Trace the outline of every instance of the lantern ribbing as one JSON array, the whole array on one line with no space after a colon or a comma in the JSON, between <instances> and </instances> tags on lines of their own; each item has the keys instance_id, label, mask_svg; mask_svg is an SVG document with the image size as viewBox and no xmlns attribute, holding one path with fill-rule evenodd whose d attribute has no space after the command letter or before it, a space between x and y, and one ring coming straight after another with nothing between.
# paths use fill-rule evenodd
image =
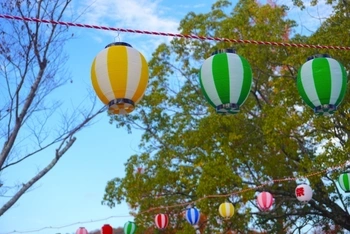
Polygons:
<instances>
[{"instance_id":1,"label":"lantern ribbing","mask_svg":"<svg viewBox=\"0 0 350 234\"><path fill-rule=\"evenodd\" d=\"M233 39L217 37L204 36L189 34L169 33L143 30L118 28L114 27L102 26L86 24L69 22L59 21L53 20L41 19L30 17L23 17L10 15L0 14L0 18L6 19L17 20L21 20L31 22L37 22L49 24L53 24L67 26L87 28L111 31L123 32L152 35L174 37L203 40L220 41L248 44L262 45L279 46L291 47L304 48L309 48L341 50L350 50L350 47L345 46L323 45L300 44L296 43L277 42L261 41L253 40Z\"/></svg>"}]
</instances>

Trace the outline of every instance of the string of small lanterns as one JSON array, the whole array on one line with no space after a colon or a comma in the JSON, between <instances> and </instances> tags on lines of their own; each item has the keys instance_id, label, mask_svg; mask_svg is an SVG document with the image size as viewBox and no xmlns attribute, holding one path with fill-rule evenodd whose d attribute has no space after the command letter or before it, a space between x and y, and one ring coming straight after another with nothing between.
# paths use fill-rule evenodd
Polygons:
<instances>
[{"instance_id":1,"label":"string of small lanterns","mask_svg":"<svg viewBox=\"0 0 350 234\"><path fill-rule=\"evenodd\" d=\"M340 165L328 168L321 171L314 172L301 177L291 177L280 179L275 179L264 182L257 186L226 194L208 195L191 202L183 203L170 206L157 207L151 208L139 213L143 214L158 210L164 210L176 207L193 206L195 203L205 199L227 197L258 189L276 183L280 183L290 181L297 181L301 178L305 179L325 173L331 173L335 171L350 167L350 159ZM261 191L256 198L256 202L260 210L264 212L269 211L273 205L274 200L272 194L266 191ZM312 190L310 186L305 183L302 183L295 187L295 196L300 202L305 203L312 199ZM221 204L218 209L220 216L227 220L233 217L235 211L232 203L226 201ZM26 233L31 233L46 229L59 229L75 225L79 223L87 223L105 220L112 218L124 217L126 216L112 216L107 218L88 222L77 222L59 227L45 227L31 231L16 231L5 233L0 233L1 234ZM337 180L340 187L345 193L350 193L350 172L347 171L340 174ZM170 221L168 215L164 213L158 213L154 219L154 223L157 228L163 230L167 227ZM196 207L191 207L186 210L186 219L194 228L198 222L196 216L200 217L200 212ZM124 226L124 234L131 234L135 233L137 226L133 221L127 221ZM111 234L114 232L110 232L109 224L105 224L100 230L105 234ZM86 227L81 227L77 229L76 234L85 234ZM143 173L143 170L138 169L139 173ZM192 208L196 210L187 211Z\"/></svg>"}]
</instances>

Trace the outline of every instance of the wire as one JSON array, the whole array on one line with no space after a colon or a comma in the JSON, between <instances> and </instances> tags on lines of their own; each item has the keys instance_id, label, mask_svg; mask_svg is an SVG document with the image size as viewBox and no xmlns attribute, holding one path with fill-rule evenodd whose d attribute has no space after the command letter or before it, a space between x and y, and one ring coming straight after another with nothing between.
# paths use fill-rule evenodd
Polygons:
<instances>
[{"instance_id":1,"label":"wire","mask_svg":"<svg viewBox=\"0 0 350 234\"><path fill-rule=\"evenodd\" d=\"M143 214L148 213L152 211L159 210L164 210L177 207L182 207L193 204L200 201L210 198L218 198L227 197L258 189L267 186L271 185L274 183L278 183L290 181L295 181L301 178L300 177L289 177L287 178L270 180L264 182L257 186L245 189L227 194L208 195L191 202L182 203L169 206L155 207L149 209L137 214ZM1 234L29 233L37 232L48 229L60 229L80 224L92 223L101 221L105 221L114 218L131 217L129 214L124 216L111 216L104 218L87 221L80 222L76 222L69 224L61 226L49 226L40 228L33 230L23 231L19 231L15 230L11 232L4 233L0 233ZM319 171L310 173L301 177L306 178L313 177L319 175L323 173L329 173L333 171L338 170L342 168L350 166L350 160L348 160L343 163L337 166L332 167Z\"/></svg>"},{"instance_id":2,"label":"wire","mask_svg":"<svg viewBox=\"0 0 350 234\"><path fill-rule=\"evenodd\" d=\"M92 223L101 221L105 221L114 218L119 218L130 217L130 215L126 216L110 216L106 218L97 219L88 221L77 222L61 226L56 226L58 227L53 226L49 226L40 228L27 231L17 231L15 230L11 232L4 233L0 233L1 234L5 234L22 233L32 233L42 231L48 229L60 229L76 225L81 224Z\"/></svg>"},{"instance_id":3,"label":"wire","mask_svg":"<svg viewBox=\"0 0 350 234\"><path fill-rule=\"evenodd\" d=\"M15 20L19 20L33 22L37 22L49 24L54 24L67 26L80 27L94 29L124 32L132 33L153 35L160 36L164 36L184 38L203 40L220 41L239 43L252 44L260 45L281 46L289 47L308 48L326 49L343 50L350 50L350 47L343 46L323 45L298 44L296 43L274 42L252 40L234 39L215 37L194 35L192 34L185 34L171 33L151 31L132 29L117 28L113 27L93 25L77 23L42 19L36 18L7 15L0 14L0 18Z\"/></svg>"}]
</instances>

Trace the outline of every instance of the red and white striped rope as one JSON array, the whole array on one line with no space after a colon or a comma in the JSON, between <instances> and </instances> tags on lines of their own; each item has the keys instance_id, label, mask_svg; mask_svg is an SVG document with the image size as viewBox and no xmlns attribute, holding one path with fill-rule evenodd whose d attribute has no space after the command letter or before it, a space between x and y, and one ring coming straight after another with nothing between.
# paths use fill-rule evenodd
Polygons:
<instances>
[{"instance_id":1,"label":"red and white striped rope","mask_svg":"<svg viewBox=\"0 0 350 234\"><path fill-rule=\"evenodd\" d=\"M233 39L217 37L203 36L189 34L169 33L163 32L150 31L133 29L118 28L114 27L103 26L84 24L79 23L67 22L52 20L40 19L36 18L7 15L0 14L0 18L15 20L20 20L32 22L37 22L49 24L54 24L67 26L87 28L103 30L132 33L154 35L159 36L163 36L185 38L203 40L217 41L221 41L237 43L252 44L260 45L281 46L289 47L306 48L322 49L345 50L350 50L350 47L346 46L321 45L299 44L296 43L278 42L261 41L253 40Z\"/></svg>"}]
</instances>

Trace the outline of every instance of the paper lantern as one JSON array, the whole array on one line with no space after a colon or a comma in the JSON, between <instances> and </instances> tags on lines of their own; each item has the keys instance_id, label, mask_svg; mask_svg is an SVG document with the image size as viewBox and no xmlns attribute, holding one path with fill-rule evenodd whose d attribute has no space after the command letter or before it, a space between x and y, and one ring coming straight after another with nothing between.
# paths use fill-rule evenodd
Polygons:
<instances>
[{"instance_id":1,"label":"paper lantern","mask_svg":"<svg viewBox=\"0 0 350 234\"><path fill-rule=\"evenodd\" d=\"M136 231L137 227L135 223L130 221L129 221L125 223L124 226L124 234L134 234Z\"/></svg>"},{"instance_id":2,"label":"paper lantern","mask_svg":"<svg viewBox=\"0 0 350 234\"><path fill-rule=\"evenodd\" d=\"M347 79L345 70L342 64L326 55L314 55L316 56L311 56L307 62L303 64L298 73L297 82L298 91L305 103L313 109L316 114L321 115L328 115L333 113L344 98L346 91Z\"/></svg>"},{"instance_id":3,"label":"paper lantern","mask_svg":"<svg viewBox=\"0 0 350 234\"><path fill-rule=\"evenodd\" d=\"M109 107L109 113L114 114L126 114L132 112L136 104L140 101L144 94L148 81L148 65L143 55L127 43L120 42L110 44L96 56L92 64L91 71L91 79L94 90L101 101Z\"/></svg>"},{"instance_id":4,"label":"paper lantern","mask_svg":"<svg viewBox=\"0 0 350 234\"><path fill-rule=\"evenodd\" d=\"M88 234L88 232L86 228L82 227L78 228L78 230L76 232L76 234Z\"/></svg>"},{"instance_id":5,"label":"paper lantern","mask_svg":"<svg viewBox=\"0 0 350 234\"><path fill-rule=\"evenodd\" d=\"M222 203L219 207L219 211L220 215L224 218L227 219L231 218L234 214L234 207L232 203L228 202L226 202Z\"/></svg>"},{"instance_id":6,"label":"paper lantern","mask_svg":"<svg viewBox=\"0 0 350 234\"><path fill-rule=\"evenodd\" d=\"M297 186L295 190L295 194L297 199L302 202L307 202L311 200L312 198L313 192L310 186L306 184L301 184Z\"/></svg>"},{"instance_id":7,"label":"paper lantern","mask_svg":"<svg viewBox=\"0 0 350 234\"><path fill-rule=\"evenodd\" d=\"M155 217L155 223L157 228L160 229L164 229L168 226L169 220L168 216L165 214L157 214Z\"/></svg>"},{"instance_id":8,"label":"paper lantern","mask_svg":"<svg viewBox=\"0 0 350 234\"><path fill-rule=\"evenodd\" d=\"M106 224L102 226L101 230L101 234L113 234L113 230L112 226L108 225L110 224Z\"/></svg>"},{"instance_id":9,"label":"paper lantern","mask_svg":"<svg viewBox=\"0 0 350 234\"><path fill-rule=\"evenodd\" d=\"M259 207L262 211L268 211L272 205L273 203L273 196L268 192L261 192L258 196L257 198L257 202Z\"/></svg>"},{"instance_id":10,"label":"paper lantern","mask_svg":"<svg viewBox=\"0 0 350 234\"><path fill-rule=\"evenodd\" d=\"M247 60L239 55L235 54L233 50L226 50L222 51L219 51L204 61L200 70L200 74L199 75L201 88L204 95L209 104L216 108L216 113L229 114L238 113L240 106L244 103L248 96L252 85L252 70Z\"/></svg>"},{"instance_id":11,"label":"paper lantern","mask_svg":"<svg viewBox=\"0 0 350 234\"><path fill-rule=\"evenodd\" d=\"M199 221L200 217L200 213L198 209L194 208L190 208L186 210L186 220L187 220L189 224L194 225L196 225Z\"/></svg>"},{"instance_id":12,"label":"paper lantern","mask_svg":"<svg viewBox=\"0 0 350 234\"><path fill-rule=\"evenodd\" d=\"M344 173L339 176L338 181L340 186L345 192L349 193L350 191L350 173L348 172L349 173Z\"/></svg>"}]
</instances>

